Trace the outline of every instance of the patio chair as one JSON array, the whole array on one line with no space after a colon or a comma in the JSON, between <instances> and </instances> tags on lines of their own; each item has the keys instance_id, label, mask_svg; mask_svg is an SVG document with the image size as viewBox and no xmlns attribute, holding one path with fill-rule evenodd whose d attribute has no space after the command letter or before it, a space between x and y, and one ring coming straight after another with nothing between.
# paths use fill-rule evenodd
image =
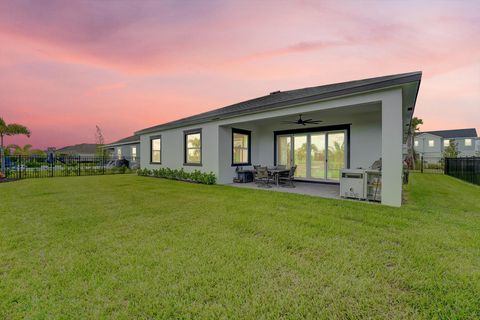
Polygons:
<instances>
[{"instance_id":1,"label":"patio chair","mask_svg":"<svg viewBox=\"0 0 480 320\"><path fill-rule=\"evenodd\" d=\"M295 173L297 166L295 165L296 166L292 166L289 171L287 176L279 176L279 181L283 184L280 186L284 187L288 187L295 188L295 186L293 182Z\"/></svg>"},{"instance_id":2,"label":"patio chair","mask_svg":"<svg viewBox=\"0 0 480 320\"><path fill-rule=\"evenodd\" d=\"M260 187L271 188L270 183L272 180L268 172L267 167L259 167L255 170L254 175L254 182Z\"/></svg>"},{"instance_id":3,"label":"patio chair","mask_svg":"<svg viewBox=\"0 0 480 320\"><path fill-rule=\"evenodd\" d=\"M277 165L276 164L275 169L281 170L285 170L286 169L286 165Z\"/></svg>"}]
</instances>

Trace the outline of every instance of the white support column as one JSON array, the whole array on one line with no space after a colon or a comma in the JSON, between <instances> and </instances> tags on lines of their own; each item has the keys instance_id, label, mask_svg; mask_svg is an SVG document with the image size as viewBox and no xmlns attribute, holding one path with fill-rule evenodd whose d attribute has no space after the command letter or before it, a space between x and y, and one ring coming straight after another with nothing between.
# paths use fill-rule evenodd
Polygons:
<instances>
[{"instance_id":1,"label":"white support column","mask_svg":"<svg viewBox=\"0 0 480 320\"><path fill-rule=\"evenodd\" d=\"M231 141L231 127L218 126L218 167L217 184L224 184L231 183L233 178L231 167L231 154L232 150Z\"/></svg>"},{"instance_id":2,"label":"white support column","mask_svg":"<svg viewBox=\"0 0 480 320\"><path fill-rule=\"evenodd\" d=\"M381 194L382 198L382 204L399 207L402 201L402 134L403 130L402 111L402 91L399 89L386 92L382 101L382 190Z\"/></svg>"}]
</instances>

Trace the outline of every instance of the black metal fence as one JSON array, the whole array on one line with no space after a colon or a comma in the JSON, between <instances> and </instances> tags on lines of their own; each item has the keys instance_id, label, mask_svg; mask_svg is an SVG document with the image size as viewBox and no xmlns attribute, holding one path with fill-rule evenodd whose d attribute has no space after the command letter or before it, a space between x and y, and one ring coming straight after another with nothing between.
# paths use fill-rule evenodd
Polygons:
<instances>
[{"instance_id":1,"label":"black metal fence","mask_svg":"<svg viewBox=\"0 0 480 320\"><path fill-rule=\"evenodd\" d=\"M444 174L444 167L445 163L443 159L436 163L430 163L424 160L423 156L421 156L415 163L415 168L410 170L410 172L428 173L443 174Z\"/></svg>"},{"instance_id":2,"label":"black metal fence","mask_svg":"<svg viewBox=\"0 0 480 320\"><path fill-rule=\"evenodd\" d=\"M121 159L109 157L95 156L62 156L12 155L10 156L5 156L5 166L4 170L6 178L12 179L38 178L68 176L82 176L95 175L116 174L129 173L138 168L139 158L123 158Z\"/></svg>"},{"instance_id":3,"label":"black metal fence","mask_svg":"<svg viewBox=\"0 0 480 320\"><path fill-rule=\"evenodd\" d=\"M475 184L480 185L480 157L465 157L461 158L445 158L445 169L444 173L462 180Z\"/></svg>"}]
</instances>

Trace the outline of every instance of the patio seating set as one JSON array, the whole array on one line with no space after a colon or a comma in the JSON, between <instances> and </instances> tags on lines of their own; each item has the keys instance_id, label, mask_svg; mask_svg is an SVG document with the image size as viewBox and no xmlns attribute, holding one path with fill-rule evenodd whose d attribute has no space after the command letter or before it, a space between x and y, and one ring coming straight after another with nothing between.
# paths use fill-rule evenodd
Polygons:
<instances>
[{"instance_id":1,"label":"patio seating set","mask_svg":"<svg viewBox=\"0 0 480 320\"><path fill-rule=\"evenodd\" d=\"M273 186L280 187L289 187L294 188L294 177L297 166L293 166L288 169L287 170L286 166L281 165L273 167L269 167L256 165L255 164L253 172L254 183L256 183L258 187L270 188Z\"/></svg>"}]
</instances>

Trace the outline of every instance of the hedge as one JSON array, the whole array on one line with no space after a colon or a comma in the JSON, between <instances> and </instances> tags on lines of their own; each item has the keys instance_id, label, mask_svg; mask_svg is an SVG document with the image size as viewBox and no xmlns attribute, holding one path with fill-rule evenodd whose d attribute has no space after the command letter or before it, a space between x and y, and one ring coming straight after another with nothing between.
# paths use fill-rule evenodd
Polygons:
<instances>
[{"instance_id":1,"label":"hedge","mask_svg":"<svg viewBox=\"0 0 480 320\"><path fill-rule=\"evenodd\" d=\"M176 169L164 168L154 169L150 170L150 169L145 168L143 169L138 169L136 173L140 176L147 176L177 180L212 185L216 183L216 175L212 172L208 173L204 173L198 170L191 172L187 172L182 169L178 170Z\"/></svg>"}]
</instances>

